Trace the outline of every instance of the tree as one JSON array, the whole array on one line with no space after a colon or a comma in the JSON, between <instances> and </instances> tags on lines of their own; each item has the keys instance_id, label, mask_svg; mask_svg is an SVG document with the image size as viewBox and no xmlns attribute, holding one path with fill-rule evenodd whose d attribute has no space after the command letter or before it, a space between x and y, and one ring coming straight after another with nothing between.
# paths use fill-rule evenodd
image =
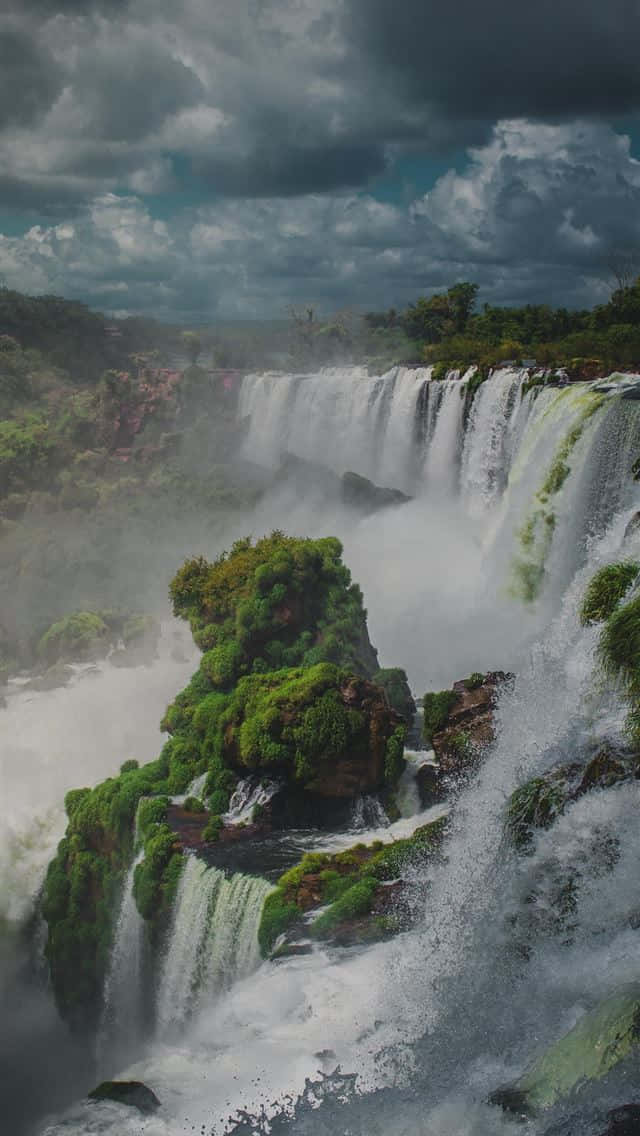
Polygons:
<instances>
[{"instance_id":1,"label":"tree","mask_svg":"<svg viewBox=\"0 0 640 1136\"><path fill-rule=\"evenodd\" d=\"M202 343L198 333L191 331L184 331L181 335L181 340L183 348L191 364L195 365L202 350Z\"/></svg>"}]
</instances>

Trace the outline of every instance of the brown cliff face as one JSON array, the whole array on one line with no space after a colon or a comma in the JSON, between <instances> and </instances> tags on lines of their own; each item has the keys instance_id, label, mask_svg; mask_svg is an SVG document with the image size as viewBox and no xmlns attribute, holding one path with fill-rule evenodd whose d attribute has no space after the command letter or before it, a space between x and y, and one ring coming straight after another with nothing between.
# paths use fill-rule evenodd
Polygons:
<instances>
[{"instance_id":1,"label":"brown cliff face","mask_svg":"<svg viewBox=\"0 0 640 1136\"><path fill-rule=\"evenodd\" d=\"M364 720L362 736L358 745L327 762L320 762L315 776L305 787L307 792L323 797L349 799L359 795L377 792L384 786L385 762L387 742L398 726L403 726L403 719L389 707L384 691L372 682L352 675L340 688L340 695L345 706L362 714Z\"/></svg>"},{"instance_id":2,"label":"brown cliff face","mask_svg":"<svg viewBox=\"0 0 640 1136\"><path fill-rule=\"evenodd\" d=\"M433 735L432 745L439 763L441 773L447 775L463 773L472 768L479 760L483 751L494 739L493 715L499 686L513 677L501 671L487 673L476 685L467 680L457 681L453 686L456 698L448 714L444 725Z\"/></svg>"}]
</instances>

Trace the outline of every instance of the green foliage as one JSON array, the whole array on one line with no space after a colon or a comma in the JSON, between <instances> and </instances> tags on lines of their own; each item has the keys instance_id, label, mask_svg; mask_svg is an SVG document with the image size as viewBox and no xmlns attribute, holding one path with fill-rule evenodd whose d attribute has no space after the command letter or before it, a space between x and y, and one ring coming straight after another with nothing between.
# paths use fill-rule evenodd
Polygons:
<instances>
[{"instance_id":1,"label":"green foliage","mask_svg":"<svg viewBox=\"0 0 640 1136\"><path fill-rule=\"evenodd\" d=\"M394 731L387 741L386 745L385 756L384 773L385 781L390 785L395 785L399 778L405 766L404 753L404 746L407 731L406 726L399 726Z\"/></svg>"},{"instance_id":2,"label":"green foliage","mask_svg":"<svg viewBox=\"0 0 640 1136\"><path fill-rule=\"evenodd\" d=\"M0 420L0 495L5 495L13 490L36 485L51 474L56 458L56 444L48 423L38 414L32 413L23 416L21 421L10 419Z\"/></svg>"},{"instance_id":3,"label":"green foliage","mask_svg":"<svg viewBox=\"0 0 640 1136\"><path fill-rule=\"evenodd\" d=\"M412 722L416 708L409 686L406 671L401 668L384 668L376 671L372 677L372 681L377 685L382 687L386 694L391 707L404 718L408 723Z\"/></svg>"},{"instance_id":4,"label":"green foliage","mask_svg":"<svg viewBox=\"0 0 640 1136\"><path fill-rule=\"evenodd\" d=\"M37 656L51 664L59 660L77 660L105 653L111 641L109 629L105 622L98 614L91 612L76 612L53 624L40 639L37 648Z\"/></svg>"},{"instance_id":5,"label":"green foliage","mask_svg":"<svg viewBox=\"0 0 640 1136\"><path fill-rule=\"evenodd\" d=\"M438 692L430 692L424 695L423 704L424 717L423 722L423 735L426 742L430 744L435 733L442 729L457 698L456 692L450 689Z\"/></svg>"},{"instance_id":6,"label":"green foliage","mask_svg":"<svg viewBox=\"0 0 640 1136\"><path fill-rule=\"evenodd\" d=\"M368 640L361 592L342 563L340 542L332 538L305 540L287 537L276 532L253 545L249 539L237 541L231 550L212 564L200 557L187 561L174 577L170 589L175 614L189 619L197 642L206 651L202 667L214 688L229 690L242 675L257 671L327 661L350 667L354 672L369 676L377 669L375 655Z\"/></svg>"},{"instance_id":7,"label":"green foliage","mask_svg":"<svg viewBox=\"0 0 640 1136\"><path fill-rule=\"evenodd\" d=\"M150 824L146 830L144 842L144 859L135 867L133 890L137 907L143 918L154 923L155 932L162 927L171 908L184 862L184 857L181 853L178 839L172 829L164 823Z\"/></svg>"},{"instance_id":8,"label":"green foliage","mask_svg":"<svg viewBox=\"0 0 640 1136\"><path fill-rule=\"evenodd\" d=\"M186 812L199 813L206 811L202 801L198 798L193 796L189 796L185 799L183 807Z\"/></svg>"},{"instance_id":9,"label":"green foliage","mask_svg":"<svg viewBox=\"0 0 640 1136\"><path fill-rule=\"evenodd\" d=\"M221 816L217 815L212 815L203 831L203 839L207 842L215 842L219 839L221 831L224 827L224 823Z\"/></svg>"},{"instance_id":10,"label":"green foliage","mask_svg":"<svg viewBox=\"0 0 640 1136\"><path fill-rule=\"evenodd\" d=\"M139 762L135 759L129 759L120 766L120 774L131 772L139 768Z\"/></svg>"},{"instance_id":11,"label":"green foliage","mask_svg":"<svg viewBox=\"0 0 640 1136\"><path fill-rule=\"evenodd\" d=\"M473 672L467 679L463 680L465 688L470 691L477 689L483 684L485 678L484 674L477 672Z\"/></svg>"},{"instance_id":12,"label":"green foliage","mask_svg":"<svg viewBox=\"0 0 640 1136\"><path fill-rule=\"evenodd\" d=\"M512 594L528 604L534 602L538 596L544 582L546 561L551 547L556 520L553 504L553 499L561 490L570 472L570 456L590 420L603 405L604 395L590 394L582 406L577 420L565 435L536 495L531 513L518 533L520 549L512 564Z\"/></svg>"},{"instance_id":13,"label":"green foliage","mask_svg":"<svg viewBox=\"0 0 640 1136\"><path fill-rule=\"evenodd\" d=\"M70 790L65 799L68 821L66 835L49 867L43 894L43 915L48 924L47 954L55 997L62 1016L76 1029L94 1028L101 1010L102 990L113 936L118 900L126 871L133 854L133 823L141 798L163 790L166 771L161 760L138 768L131 768L103 782L94 789ZM157 803L142 802L139 829L145 840L159 828L158 821L169 803L165 797Z\"/></svg>"},{"instance_id":14,"label":"green foliage","mask_svg":"<svg viewBox=\"0 0 640 1136\"><path fill-rule=\"evenodd\" d=\"M277 888L266 897L262 912L258 935L259 946L263 957L267 957L271 951L278 937L286 932L300 917L300 912L296 904L285 900L281 889Z\"/></svg>"},{"instance_id":15,"label":"green foliage","mask_svg":"<svg viewBox=\"0 0 640 1136\"><path fill-rule=\"evenodd\" d=\"M612 615L640 573L640 564L628 561L607 565L599 570L592 578L585 592L580 611L580 618L583 625L605 621Z\"/></svg>"},{"instance_id":16,"label":"green foliage","mask_svg":"<svg viewBox=\"0 0 640 1136\"><path fill-rule=\"evenodd\" d=\"M339 853L306 853L300 862L281 876L275 889L265 900L258 936L263 958L268 956L277 938L302 918L304 907L299 904L299 889L312 880L314 893L319 893L321 905L331 905L311 926L311 933L321 938L330 935L341 923L364 916L370 912L380 884L400 877L409 865L420 862L436 853L442 842L448 824L445 817L420 827L410 837L387 844L378 841L368 846L361 843ZM383 930L379 925L376 934Z\"/></svg>"},{"instance_id":17,"label":"green foliage","mask_svg":"<svg viewBox=\"0 0 640 1136\"><path fill-rule=\"evenodd\" d=\"M379 884L378 880L369 876L365 876L353 884L333 903L329 909L314 920L310 927L310 932L314 937L322 938L332 933L339 924L368 914L371 910Z\"/></svg>"},{"instance_id":18,"label":"green foliage","mask_svg":"<svg viewBox=\"0 0 640 1136\"><path fill-rule=\"evenodd\" d=\"M561 783L555 781L551 778L538 777L531 780L513 793L508 803L506 817L506 831L516 847L522 849L531 842L533 828L548 828L563 810L566 802L566 794Z\"/></svg>"},{"instance_id":19,"label":"green foliage","mask_svg":"<svg viewBox=\"0 0 640 1136\"><path fill-rule=\"evenodd\" d=\"M627 722L627 730L634 745L640 744L640 595L621 606L616 607L605 623L600 636L599 651L600 657L606 671L623 682L631 702L631 707Z\"/></svg>"}]
</instances>

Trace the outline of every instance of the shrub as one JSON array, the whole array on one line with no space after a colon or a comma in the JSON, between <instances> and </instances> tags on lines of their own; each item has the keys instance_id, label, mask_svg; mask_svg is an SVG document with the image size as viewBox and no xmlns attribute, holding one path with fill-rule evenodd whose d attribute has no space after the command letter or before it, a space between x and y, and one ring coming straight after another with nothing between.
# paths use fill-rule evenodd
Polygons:
<instances>
[{"instance_id":1,"label":"shrub","mask_svg":"<svg viewBox=\"0 0 640 1136\"><path fill-rule=\"evenodd\" d=\"M184 802L183 807L186 812L197 813L201 813L205 811L203 803L199 798L192 796L188 796Z\"/></svg>"},{"instance_id":2,"label":"shrub","mask_svg":"<svg viewBox=\"0 0 640 1136\"><path fill-rule=\"evenodd\" d=\"M426 693L423 700L424 715L423 726L423 734L426 742L431 743L434 734L443 728L457 697L455 691L451 690Z\"/></svg>"},{"instance_id":3,"label":"shrub","mask_svg":"<svg viewBox=\"0 0 640 1136\"><path fill-rule=\"evenodd\" d=\"M203 831L202 835L205 842L215 842L219 839L221 832L224 827L224 822L221 816L217 815L212 815Z\"/></svg>"},{"instance_id":4,"label":"shrub","mask_svg":"<svg viewBox=\"0 0 640 1136\"><path fill-rule=\"evenodd\" d=\"M640 567L637 563L628 561L608 565L599 570L592 578L585 592L580 611L581 624L590 624L607 620L613 613L640 573Z\"/></svg>"}]
</instances>

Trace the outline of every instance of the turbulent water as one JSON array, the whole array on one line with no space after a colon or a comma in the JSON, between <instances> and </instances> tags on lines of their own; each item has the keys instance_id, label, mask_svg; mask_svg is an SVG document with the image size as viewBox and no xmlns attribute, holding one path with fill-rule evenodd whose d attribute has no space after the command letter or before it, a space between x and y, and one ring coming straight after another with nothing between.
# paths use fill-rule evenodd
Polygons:
<instances>
[{"instance_id":1,"label":"turbulent water","mask_svg":"<svg viewBox=\"0 0 640 1136\"><path fill-rule=\"evenodd\" d=\"M589 384L523 391L526 371L500 370L479 388L469 406L464 377L433 381L429 369L399 369L371 378L361 369L335 369L316 375L247 375L238 412L246 420L245 457L276 471L285 452L342 474L349 470L411 495L412 501L364 518L313 481L279 480L251 517L237 522L258 534L276 525L301 536L335 532L344 540L346 560L363 589L382 665L406 665L415 694L440 687L475 670L513 669L517 679L499 697L496 740L477 777L454 807L446 862L418 884L424 899L417 929L365 950L314 949L309 955L260 964L256 944L257 921L268 884L249 875L230 876L189 857L180 884L173 925L153 996L153 1021L135 1064L109 1071L149 1083L163 1105L148 1121L117 1106L79 1104L45 1129L49 1133L165 1136L223 1128L236 1110L275 1112L274 1131L433 1136L487 1136L503 1131L597 1134L605 1108L628 1099L630 1088L613 1083L585 1099L567 1129L562 1111L522 1128L485 1103L490 1091L521 1072L533 1054L566 1031L595 1000L639 975L640 934L628 921L637 906L639 784L596 792L574 803L552 829L539 835L530 856L517 858L503 841L504 802L518 784L606 738L620 741L625 709L621 696L604 682L597 665L597 629L581 627L577 612L587 581L598 567L622 556L640 556L640 536L624 536L640 496L629 470L640 449L640 405L611 391L597 407ZM570 927L560 936L549 929L553 881L575 862L586 863L597 835L614 827L621 852L607 874L580 873ZM124 892L106 1004L133 1011L141 932L128 897L130 880ZM411 770L399 794L402 819L391 826L376 802L359 801L348 840L393 837L421 820ZM83 782L72 763L48 789L47 805L65 788ZM39 882L36 868L13 875L13 893L29 894ZM247 784L231 808L243 819L257 787ZM337 1067L354 1079L316 1084ZM560 454L567 470L551 483L549 475ZM424 753L409 755L413 766L428 758Z\"/></svg>"}]
</instances>

